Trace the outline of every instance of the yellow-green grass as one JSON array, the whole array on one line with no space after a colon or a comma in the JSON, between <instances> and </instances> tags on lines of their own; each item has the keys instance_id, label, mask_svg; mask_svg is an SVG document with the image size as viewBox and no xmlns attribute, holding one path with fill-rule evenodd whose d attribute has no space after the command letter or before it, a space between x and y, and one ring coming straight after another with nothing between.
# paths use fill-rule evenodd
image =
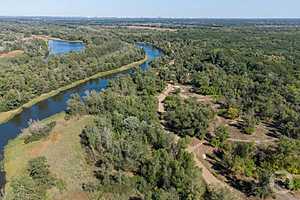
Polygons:
<instances>
[{"instance_id":1,"label":"yellow-green grass","mask_svg":"<svg viewBox=\"0 0 300 200\"><path fill-rule=\"evenodd\" d=\"M139 61L126 65L122 66L122 67L107 71L98 73L88 78L76 81L68 85L52 91L48 93L44 94L41 95L29 101L29 102L18 108L10 111L0 113L0 124L4 123L8 121L14 117L16 115L22 112L24 108L28 108L33 106L33 105L56 95L64 91L75 87L79 85L94 79L100 78L106 76L111 75L125 71L138 66L142 64L147 61L148 57L146 55L145 58Z\"/></svg>"},{"instance_id":2,"label":"yellow-green grass","mask_svg":"<svg viewBox=\"0 0 300 200\"><path fill-rule=\"evenodd\" d=\"M80 143L80 134L85 126L93 122L93 116L88 116L82 117L79 119L72 119L68 121L64 120L65 114L61 113L41 122L44 123L48 123L55 120L57 124L47 138L28 144L24 144L24 135L21 135L15 139L9 142L5 149L4 167L7 182L5 188L6 194L5 192L6 200L10 198L12 194L10 184L13 179L27 173L26 171L29 160L41 156L46 156L51 172L56 178L63 180L65 188L62 192L55 188L48 192L48 199L70 199L74 196L81 196L83 200L87 195L81 191L82 184L87 182L94 181L93 171L91 166L86 161L86 157L85 152Z\"/></svg>"}]
</instances>

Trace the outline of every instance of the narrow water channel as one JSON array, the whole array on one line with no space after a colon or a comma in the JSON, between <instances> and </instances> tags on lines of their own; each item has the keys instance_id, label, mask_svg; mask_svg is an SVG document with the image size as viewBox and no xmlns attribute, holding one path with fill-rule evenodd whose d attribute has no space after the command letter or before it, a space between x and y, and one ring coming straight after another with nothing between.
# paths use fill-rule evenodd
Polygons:
<instances>
[{"instance_id":1,"label":"narrow water channel","mask_svg":"<svg viewBox=\"0 0 300 200\"><path fill-rule=\"evenodd\" d=\"M15 138L21 133L22 129L27 128L29 120L42 120L67 109L67 102L72 94L77 93L81 96L85 96L87 91L101 91L108 87L109 80L110 80L119 76L122 74L129 74L132 70L128 71L124 72L105 77L89 81L71 89L62 92L55 96L49 98L43 101L36 104L29 108L25 108L22 113L17 115L6 123L0 125L0 158L2 161L3 155L3 151L5 146L10 140ZM149 44L142 43L138 43L137 46L143 49L148 57L148 60L139 67L143 70L147 70L149 67L149 63L162 55L163 52ZM1 172L0 177L0 184L2 187L5 182L5 174Z\"/></svg>"}]
</instances>

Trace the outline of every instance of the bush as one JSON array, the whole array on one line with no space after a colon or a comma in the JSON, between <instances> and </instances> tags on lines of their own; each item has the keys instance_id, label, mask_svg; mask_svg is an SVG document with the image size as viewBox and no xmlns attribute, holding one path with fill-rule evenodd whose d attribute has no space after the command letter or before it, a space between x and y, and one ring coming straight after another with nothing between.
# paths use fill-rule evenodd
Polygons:
<instances>
[{"instance_id":1,"label":"bush","mask_svg":"<svg viewBox=\"0 0 300 200\"><path fill-rule=\"evenodd\" d=\"M239 109L233 107L229 107L226 114L226 117L230 119L235 119L239 117Z\"/></svg>"},{"instance_id":2,"label":"bush","mask_svg":"<svg viewBox=\"0 0 300 200\"><path fill-rule=\"evenodd\" d=\"M55 185L55 178L53 178L50 174L49 166L45 157L39 157L29 161L29 164L28 169L29 175L37 184L46 188L47 189L48 189Z\"/></svg>"},{"instance_id":3,"label":"bush","mask_svg":"<svg viewBox=\"0 0 300 200\"><path fill-rule=\"evenodd\" d=\"M256 129L257 120L256 120L255 116L254 116L250 114L248 115L243 116L243 120L242 125L243 132L250 135L254 133Z\"/></svg>"},{"instance_id":4,"label":"bush","mask_svg":"<svg viewBox=\"0 0 300 200\"><path fill-rule=\"evenodd\" d=\"M224 146L225 141L229 138L229 133L228 128L224 126L221 126L217 128L215 133L215 137L211 140L210 144L215 147L219 148Z\"/></svg>"},{"instance_id":5,"label":"bush","mask_svg":"<svg viewBox=\"0 0 300 200\"><path fill-rule=\"evenodd\" d=\"M36 141L37 141L48 136L52 130L56 125L56 123L55 121L48 124L44 125L38 121L30 121L28 131L29 135L26 136L24 142L26 144Z\"/></svg>"},{"instance_id":6,"label":"bush","mask_svg":"<svg viewBox=\"0 0 300 200\"><path fill-rule=\"evenodd\" d=\"M296 191L300 190L300 179L298 176L297 178L293 178L293 180L289 181L288 188L291 190Z\"/></svg>"}]
</instances>

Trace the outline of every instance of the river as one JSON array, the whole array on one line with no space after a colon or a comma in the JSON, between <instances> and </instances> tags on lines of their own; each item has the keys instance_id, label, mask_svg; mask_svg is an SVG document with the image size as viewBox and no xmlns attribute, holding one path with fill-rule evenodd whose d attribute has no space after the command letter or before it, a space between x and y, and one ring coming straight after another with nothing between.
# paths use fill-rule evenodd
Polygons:
<instances>
[{"instance_id":1,"label":"river","mask_svg":"<svg viewBox=\"0 0 300 200\"><path fill-rule=\"evenodd\" d=\"M62 92L55 96L49 98L36 104L29 108L25 108L21 113L17 115L7 122L0 125L0 158L2 161L3 155L3 151L5 147L9 141L15 138L21 133L22 129L27 128L29 120L42 120L47 118L53 115L61 112L66 110L67 106L67 102L72 94L77 93L82 97L85 96L87 91L101 91L108 87L109 80L110 80L119 76L123 74L128 74L132 72L132 70L128 70L128 71L97 79L89 81L71 89ZM160 50L156 48L149 44L142 43L138 43L136 46L143 49L148 57L148 60L139 67L143 70L147 70L150 66L149 63L163 54ZM5 182L5 172L0 175L0 183L2 187Z\"/></svg>"}]
</instances>

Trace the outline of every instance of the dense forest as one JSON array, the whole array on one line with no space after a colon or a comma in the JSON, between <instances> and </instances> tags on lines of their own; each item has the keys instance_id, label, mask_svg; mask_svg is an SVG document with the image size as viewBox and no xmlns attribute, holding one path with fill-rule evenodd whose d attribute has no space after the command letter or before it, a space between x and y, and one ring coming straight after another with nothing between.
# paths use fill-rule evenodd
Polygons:
<instances>
[{"instance_id":1,"label":"dense forest","mask_svg":"<svg viewBox=\"0 0 300 200\"><path fill-rule=\"evenodd\" d=\"M299 41L300 33L298 29L293 28L289 29L255 28L209 28L181 30L177 32L160 33L150 34L146 32L136 32L132 31L132 41L140 40L152 43L163 49L167 55L165 59L169 60L172 64L163 61L155 63L157 68L160 70L159 74L160 78L166 81L170 81L193 85L198 94L218 96L223 105L224 109L231 110L237 110L237 115L241 117L255 118L257 120L246 120L257 123L261 120L270 121L279 129L281 134L291 138L299 139L300 135L300 104L300 72Z\"/></svg>"},{"instance_id":2,"label":"dense forest","mask_svg":"<svg viewBox=\"0 0 300 200\"><path fill-rule=\"evenodd\" d=\"M298 176L300 168L299 148L300 130L300 70L299 43L300 31L295 28L286 29L260 28L241 28L214 28L188 29L175 32L149 34L145 32L138 32L132 31L132 41L141 40L154 44L164 50L167 55L162 59L152 64L159 71L158 75L163 81L193 86L193 91L201 95L214 97L221 108L216 115L238 121L242 133L250 135L254 133L259 124L264 123L273 128L273 132L267 133L280 140L277 144L269 145L260 145L240 143L234 143L227 141L229 134L225 126L217 128L213 134L206 134L206 139L216 148L214 154L215 166L221 174L225 174L232 181L234 186L249 195L267 196L272 192L268 189L271 173L282 170ZM167 107L166 124L178 134L183 135L195 136L201 138L205 135L211 115L205 106L200 106L190 101L185 102L174 96L166 100ZM286 187L295 190L299 189L299 177L286 183Z\"/></svg>"},{"instance_id":3,"label":"dense forest","mask_svg":"<svg viewBox=\"0 0 300 200\"><path fill-rule=\"evenodd\" d=\"M88 159L96 167L95 175L98 180L96 183L87 183L83 185L83 189L89 192L102 191L103 193L114 194L116 198L126 199L127 194L133 199L214 199L214 195L223 197L226 191L221 188L216 188L212 191L208 190L201 177L201 172L195 165L192 155L186 151L188 139L184 137L178 141L173 135L167 132L162 127L157 113L157 107L156 96L164 87L164 82L155 75L155 70L145 73L138 72L131 77L125 77L112 82L108 90L102 93L93 92L82 100L75 94L69 101L68 113L69 117L88 114L95 116L94 125L88 126L84 129L81 135L81 141L83 146L86 150ZM228 195L225 199L232 199L234 196ZM189 109L193 108L192 101Z\"/></svg>"},{"instance_id":4,"label":"dense forest","mask_svg":"<svg viewBox=\"0 0 300 200\"><path fill-rule=\"evenodd\" d=\"M140 71L112 80L107 90L99 93L92 91L82 98L75 93L68 102L65 120L78 119L84 116L92 116L94 122L84 127L80 135L81 146L85 151L85 158L94 170L94 181L87 182L82 185L82 190L100 199L109 195L109 199L190 200L194 199L217 200L232 200L237 198L225 188L212 187L206 184L192 154L187 151L192 139L198 139L214 150L207 155L211 161L213 174L247 197L267 198L274 192L269 188L272 175L281 170L293 176L280 184L290 191L300 190L300 86L300 32L298 28L250 27L216 27L178 28L171 31L118 28L106 28L96 25L85 26L78 28L60 28L58 33L54 28L32 30L26 34L46 35L71 40L83 40L88 47L82 55L74 53L64 56L51 56L45 61L47 46L43 41L15 44L21 46L15 47L2 42L3 49L23 49L26 55L3 61L0 65L1 82L0 107L3 111L15 108L35 96L74 81L142 58L145 54L132 46L136 42L150 43L164 52L163 58L151 62L152 68L146 72ZM48 189L61 183L51 175L46 158L40 157L28 162L27 179L16 179L11 186L17 194L26 194L29 198L42 199ZM269 128L268 136L274 138L271 143L249 142L238 142L231 140L229 126L222 125L209 130L216 116L238 122L239 134L250 136L255 134L259 125L264 124ZM168 84L188 86L192 89L188 92L204 97L211 97L211 104L218 105L218 109L200 102L195 98L182 98L180 89L168 95L164 101L165 112L158 114L157 96L162 93ZM31 143L47 137L56 123L43 127L33 121L29 128L31 135L26 137L24 143ZM37 185L43 183L42 191L34 189ZM20 27L22 33L29 28ZM11 30L4 23L7 32ZM38 175L31 172L35 168ZM22 192L17 188L25 188Z\"/></svg>"},{"instance_id":5,"label":"dense forest","mask_svg":"<svg viewBox=\"0 0 300 200\"><path fill-rule=\"evenodd\" d=\"M71 83L91 76L99 72L111 70L144 58L143 52L132 45L124 42L106 30L96 32L87 28L62 27L53 25L49 25L44 27L26 25L22 25L1 23L0 36L1 34L0 48L0 52L7 52L15 50L21 50L25 53L12 58L0 58L0 112L7 111L18 107L41 94L49 92ZM57 56L49 55L47 40L36 39L31 35L44 35L56 38L71 40L82 40L86 46L84 53L71 53L65 56Z\"/></svg>"},{"instance_id":6,"label":"dense forest","mask_svg":"<svg viewBox=\"0 0 300 200\"><path fill-rule=\"evenodd\" d=\"M153 63L153 68L157 71L158 77L153 76L153 80L149 83L145 77L142 82L137 80L137 89L142 89L142 94L153 95L155 86L160 88L163 82L179 83L186 85L191 85L196 93L203 95L213 96L221 106L221 112L215 114L231 119L239 119L241 123L241 130L246 134L252 134L261 122L267 123L276 129L272 134L280 140L277 144L267 146L261 145L227 142L229 133L226 127L219 127L212 136L209 136L207 129L215 113L209 107L199 104L194 99L183 100L176 96L170 96L165 100L166 108L166 113L164 117L165 125L173 132L183 137L188 136L208 139L216 149L214 157L217 161L215 164L236 183L235 187L249 195L264 197L268 196L271 192L268 188L268 179L273 172L283 170L295 175L299 174L300 161L299 156L300 119L299 110L300 85L299 78L299 50L296 45L299 34L298 30L287 30L251 29L201 29L181 30L175 33L171 32L166 33L142 31L136 32L131 30L131 36L123 39L130 41L143 41L155 44L165 52L165 57ZM86 100L87 107L79 109L90 114L98 108L90 100ZM128 83L124 82L121 86L116 86L121 93L130 94ZM101 108L112 105L113 99L105 103L101 102ZM294 179L293 187L298 188L299 179ZM114 121L118 116L108 117ZM153 85L155 79L161 80ZM108 113L114 113L114 109ZM123 127L120 123L117 127ZM100 113L106 112L103 109ZM89 130L83 133L88 134ZM91 98L101 99L91 96ZM105 101L103 96L101 101ZM92 105L92 110L88 108Z\"/></svg>"}]
</instances>

